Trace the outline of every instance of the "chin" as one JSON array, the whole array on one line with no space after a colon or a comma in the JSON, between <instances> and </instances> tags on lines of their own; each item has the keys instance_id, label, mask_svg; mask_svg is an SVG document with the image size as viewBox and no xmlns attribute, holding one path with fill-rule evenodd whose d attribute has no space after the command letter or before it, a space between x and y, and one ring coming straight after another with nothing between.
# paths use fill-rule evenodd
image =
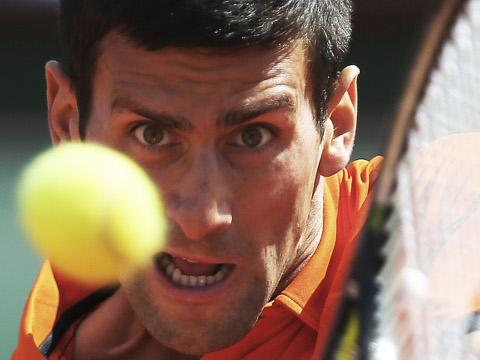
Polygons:
<instances>
[{"instance_id":1,"label":"chin","mask_svg":"<svg viewBox=\"0 0 480 360\"><path fill-rule=\"evenodd\" d=\"M255 322L248 327L242 326L238 326L234 328L230 326L228 330L220 328L209 330L200 328L188 331L182 331L182 329L172 332L158 334L151 334L158 342L175 351L183 354L195 356L200 356L225 349L232 346L240 341L246 336L253 326Z\"/></svg>"},{"instance_id":2,"label":"chin","mask_svg":"<svg viewBox=\"0 0 480 360\"><path fill-rule=\"evenodd\" d=\"M239 342L249 333L256 323L265 305L271 295L265 288L265 276L249 276L244 278L239 268L234 268L222 282L211 285L209 290L206 285L203 289L186 288L172 282L157 269L141 274L121 285L126 292L129 302L140 321L156 342L168 348L183 354L194 355L201 355L225 349Z\"/></svg>"}]
</instances>

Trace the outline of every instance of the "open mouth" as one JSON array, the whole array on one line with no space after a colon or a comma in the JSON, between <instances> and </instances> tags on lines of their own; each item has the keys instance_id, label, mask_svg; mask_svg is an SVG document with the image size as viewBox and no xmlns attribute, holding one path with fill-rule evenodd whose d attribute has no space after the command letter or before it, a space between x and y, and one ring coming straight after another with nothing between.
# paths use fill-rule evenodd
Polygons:
<instances>
[{"instance_id":1,"label":"open mouth","mask_svg":"<svg viewBox=\"0 0 480 360\"><path fill-rule=\"evenodd\" d=\"M154 258L157 265L166 276L167 278L171 279L173 283L185 287L201 288L206 286L210 286L220 282L226 278L234 266L233 264L225 264L203 263L184 258L177 257L161 252Z\"/></svg>"}]
</instances>

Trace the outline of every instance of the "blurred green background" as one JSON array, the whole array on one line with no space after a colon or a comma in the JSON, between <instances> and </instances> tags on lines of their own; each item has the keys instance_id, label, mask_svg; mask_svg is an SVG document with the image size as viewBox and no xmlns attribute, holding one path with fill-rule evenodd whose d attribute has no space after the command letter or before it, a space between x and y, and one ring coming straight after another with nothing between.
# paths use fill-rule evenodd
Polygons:
<instances>
[{"instance_id":1,"label":"blurred green background","mask_svg":"<svg viewBox=\"0 0 480 360\"><path fill-rule=\"evenodd\" d=\"M51 145L47 123L44 75L44 64L51 59L63 59L57 36L56 22L57 0L0 0L0 200L0 230L1 236L0 267L0 285L1 295L0 318L0 358L8 358L16 345L19 322L24 304L41 262L26 242L16 218L14 199L16 182L23 167L34 155ZM397 99L406 74L406 68L412 59L418 38L425 23L426 15L434 4L434 0L356 0L356 11L354 21L354 34L351 52L346 64L354 63L361 68L359 83L359 123L354 158L369 158L382 152Z\"/></svg>"}]
</instances>

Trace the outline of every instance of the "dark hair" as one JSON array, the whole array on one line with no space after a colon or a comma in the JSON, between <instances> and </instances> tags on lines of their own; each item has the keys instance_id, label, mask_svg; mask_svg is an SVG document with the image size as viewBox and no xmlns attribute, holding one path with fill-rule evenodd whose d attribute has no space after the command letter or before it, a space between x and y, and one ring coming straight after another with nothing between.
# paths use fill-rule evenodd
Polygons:
<instances>
[{"instance_id":1,"label":"dark hair","mask_svg":"<svg viewBox=\"0 0 480 360\"><path fill-rule=\"evenodd\" d=\"M315 117L323 137L323 123L329 98L340 70L340 64L347 50L351 32L351 0L61 0L60 28L68 59L72 88L76 95L80 114L80 132L82 136L91 110L93 82L102 39L113 30L128 36L136 44L144 47L148 50L155 50L166 46L218 48L235 48L254 45L271 46L284 45L296 40L304 40L308 58L308 73L312 80Z\"/></svg>"}]
</instances>

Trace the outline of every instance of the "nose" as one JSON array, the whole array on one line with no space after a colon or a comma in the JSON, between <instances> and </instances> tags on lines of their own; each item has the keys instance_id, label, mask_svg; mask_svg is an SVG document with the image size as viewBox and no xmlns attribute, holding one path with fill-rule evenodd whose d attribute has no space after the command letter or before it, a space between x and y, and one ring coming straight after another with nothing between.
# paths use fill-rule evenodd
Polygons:
<instances>
[{"instance_id":1,"label":"nose","mask_svg":"<svg viewBox=\"0 0 480 360\"><path fill-rule=\"evenodd\" d=\"M197 240L202 238L221 229L228 227L232 221L232 215L230 205L228 199L228 188L225 174L221 170L215 155L206 151L195 159L189 162L188 170L184 171L176 177L176 183L172 185L171 191L166 194L166 214L170 221L175 222L182 230L186 237L193 240Z\"/></svg>"}]
</instances>

